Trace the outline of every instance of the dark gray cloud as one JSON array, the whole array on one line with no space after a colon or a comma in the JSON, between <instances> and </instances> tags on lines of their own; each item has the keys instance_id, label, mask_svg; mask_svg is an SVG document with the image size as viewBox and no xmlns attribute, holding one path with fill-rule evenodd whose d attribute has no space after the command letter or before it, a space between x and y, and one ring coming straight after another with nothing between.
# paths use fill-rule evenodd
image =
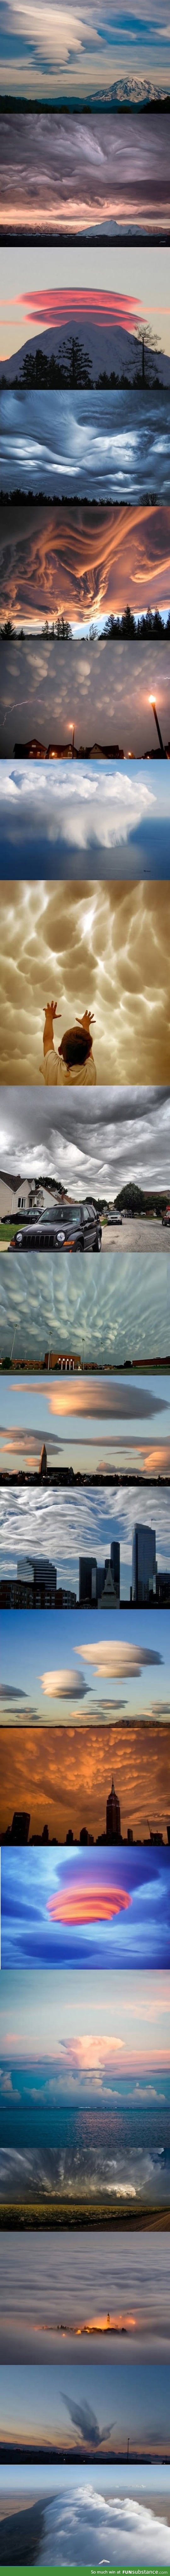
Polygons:
<instances>
[{"instance_id":1,"label":"dark gray cloud","mask_svg":"<svg viewBox=\"0 0 170 2576\"><path fill-rule=\"evenodd\" d=\"M0 1094L0 1169L19 1171L21 1175L47 1173L76 1190L76 1196L81 1197L87 1188L105 1191L110 1188L113 1198L121 1184L132 1177L145 1186L169 1186L170 1154L170 1091L167 1085L151 1087L147 1085L96 1087L95 1096L76 1087L76 1097L73 1089L70 1095L57 1089L52 1093L34 1089L2 1086Z\"/></svg>"}]
</instances>

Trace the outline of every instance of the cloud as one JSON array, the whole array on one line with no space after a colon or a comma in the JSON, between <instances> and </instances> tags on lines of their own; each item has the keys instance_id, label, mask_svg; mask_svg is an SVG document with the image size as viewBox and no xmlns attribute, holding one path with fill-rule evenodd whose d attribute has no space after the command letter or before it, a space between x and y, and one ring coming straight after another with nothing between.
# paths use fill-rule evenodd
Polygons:
<instances>
[{"instance_id":1,"label":"cloud","mask_svg":"<svg viewBox=\"0 0 170 2576\"><path fill-rule=\"evenodd\" d=\"M73 2399L67 2396L64 2389L64 2400L71 2422L81 2434L82 2440L88 2447L88 2451L94 2447L96 2452L101 2449L102 2439L105 2441L105 2446L113 2428L113 2418L110 2423L105 2423L102 2429L93 2409L89 2406L87 2401L80 2405L77 2398Z\"/></svg>"},{"instance_id":2,"label":"cloud","mask_svg":"<svg viewBox=\"0 0 170 2576\"><path fill-rule=\"evenodd\" d=\"M42 1688L45 1696L55 1698L62 1697L71 1701L78 1696L82 1699L88 1689L88 1683L80 1671L76 1667L71 1669L67 1667L59 1669L47 1671L40 1676Z\"/></svg>"},{"instance_id":3,"label":"cloud","mask_svg":"<svg viewBox=\"0 0 170 2576\"><path fill-rule=\"evenodd\" d=\"M121 1677L120 1679L139 1677L145 1667L153 1665L160 1665L163 1659L161 1653L155 1648L144 1647L135 1643L121 1642L104 1637L93 1642L79 1646L79 1652L86 1664L94 1669L98 1677L108 1680Z\"/></svg>"},{"instance_id":4,"label":"cloud","mask_svg":"<svg viewBox=\"0 0 170 2576\"><path fill-rule=\"evenodd\" d=\"M169 1075L169 1023L170 1001L169 940L169 886L160 881L150 885L120 881L80 885L68 884L65 906L63 883L48 880L28 886L26 881L15 883L15 894L4 882L1 887L0 925L1 931L1 1081L9 1081L9 1031L10 1035L10 1084L44 1084L43 1045L44 1003L51 990L57 994L61 1035L88 1006L94 1015L93 1054L97 1079L104 1084L125 1081L128 1060L130 1080L135 1079L137 1053L140 1080L165 1082ZM56 1022L54 1063L59 1069Z\"/></svg>"},{"instance_id":5,"label":"cloud","mask_svg":"<svg viewBox=\"0 0 170 2576\"><path fill-rule=\"evenodd\" d=\"M19 1697L20 1698L25 1701L27 1695L20 1685L19 1687L17 1684L13 1684L6 1682L0 1683L0 1699L9 1701L15 1699L17 1702Z\"/></svg>"},{"instance_id":6,"label":"cloud","mask_svg":"<svg viewBox=\"0 0 170 2576\"><path fill-rule=\"evenodd\" d=\"M170 509L167 501L153 504L136 502L110 506L85 507L85 503L59 506L56 501L51 509L50 501L43 504L37 501L27 505L26 515L23 500L18 506L17 514L11 501L10 522L4 505L1 550L1 573L2 617L9 615L16 623L25 622L32 632L38 626L42 632L44 617L52 618L63 614L80 634L94 620L98 631L108 614L122 613L127 599L136 616L147 609L148 599L162 610L169 606L170 548Z\"/></svg>"}]
</instances>

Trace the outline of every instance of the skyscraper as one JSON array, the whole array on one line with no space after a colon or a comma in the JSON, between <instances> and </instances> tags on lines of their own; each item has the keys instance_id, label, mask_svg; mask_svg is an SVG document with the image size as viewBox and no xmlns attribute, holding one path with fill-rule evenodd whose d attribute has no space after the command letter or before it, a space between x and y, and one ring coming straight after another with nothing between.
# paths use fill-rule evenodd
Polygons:
<instances>
[{"instance_id":1,"label":"skyscraper","mask_svg":"<svg viewBox=\"0 0 170 2576\"><path fill-rule=\"evenodd\" d=\"M120 1805L114 1788L113 1775L112 1780L111 1790L108 1796L106 1806L106 1840L108 1844L121 1842L121 1828Z\"/></svg>"},{"instance_id":2,"label":"skyscraper","mask_svg":"<svg viewBox=\"0 0 170 2576\"><path fill-rule=\"evenodd\" d=\"M156 1532L151 1526L138 1523L134 1525L132 1536L132 1601L137 1604L142 1603L147 1603L152 1592L156 1593Z\"/></svg>"}]
</instances>

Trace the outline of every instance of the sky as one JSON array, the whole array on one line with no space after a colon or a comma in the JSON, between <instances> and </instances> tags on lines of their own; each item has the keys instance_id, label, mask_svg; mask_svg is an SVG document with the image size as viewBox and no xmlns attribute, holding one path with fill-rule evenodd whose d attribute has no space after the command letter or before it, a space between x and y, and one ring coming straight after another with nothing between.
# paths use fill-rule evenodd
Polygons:
<instances>
[{"instance_id":1,"label":"sky","mask_svg":"<svg viewBox=\"0 0 170 2576\"><path fill-rule=\"evenodd\" d=\"M25 2443L26 2455L29 2442L33 2451L36 2442L52 2449L53 2444L70 2452L70 2457L88 2458L127 2454L127 2443L129 2438L131 2457L135 2448L140 2459L143 2451L158 2459L169 2452L169 2423L170 2371L168 2363L158 2366L124 2361L120 2373L114 2363L99 2360L95 2372L89 2358L87 2363L82 2361L80 2379L78 2366L61 2366L38 2367L10 2368L0 2372L0 2401L2 2381L2 2434Z\"/></svg>"},{"instance_id":2,"label":"sky","mask_svg":"<svg viewBox=\"0 0 170 2576\"><path fill-rule=\"evenodd\" d=\"M101 1965L100 1978L92 1967L87 1985L87 1969L63 1968L61 1980L56 1969L50 1979L48 1969L27 1969L27 2010L25 2018L25 1982L22 1968L1 1970L0 1993L1 2079L1 2104L5 2109L5 2127L8 2142L8 2110L10 2119L12 2110L11 2145L15 2142L15 2104L26 2104L26 2122L31 2098L36 2137L37 2106L41 2103L42 2121L41 2144L43 2148L43 2116L45 2104L57 2114L57 2106L108 2108L113 2112L115 2103L130 2101L135 2110L166 2103L169 2085L169 1971L130 1968L124 1982L121 1969L117 1969L116 1976ZM27 2130L27 2150L31 2140ZM114 2140L112 2131L112 2162Z\"/></svg>"},{"instance_id":3,"label":"sky","mask_svg":"<svg viewBox=\"0 0 170 2576\"><path fill-rule=\"evenodd\" d=\"M168 655L163 635L159 643L131 638L129 651L124 640L99 642L80 645L72 639L65 647L51 638L20 642L18 637L0 640L1 705L0 752L1 870L15 875L16 852L25 847L30 875L47 866L47 852L50 847L50 866L66 875L78 873L80 846L82 876L93 859L93 873L116 872L121 860L121 874L125 873L130 859L130 872L159 875L161 855L161 875L169 874L169 766L156 756L157 733L151 700L155 699L163 743L169 744L170 690ZM67 747L74 737L75 753L81 751L81 765L75 769L74 758L68 765L62 757L62 774L57 764L31 761L19 767L13 758L14 744L37 738L47 752L50 743L60 742ZM83 764L81 747L97 743L104 746L105 766L93 753L93 768ZM124 768L106 755L107 742L119 743L124 756ZM143 778L139 762L147 755L150 761L149 774ZM132 754L134 767L129 766Z\"/></svg>"},{"instance_id":4,"label":"sky","mask_svg":"<svg viewBox=\"0 0 170 2576\"><path fill-rule=\"evenodd\" d=\"M2 1086L0 1094L0 1169L25 1178L41 1171L64 1184L67 1190L84 1199L85 1187L96 1196L109 1192L109 1198L114 1201L120 1189L132 1180L147 1191L165 1188L169 1194L170 1164L170 1088L128 1085L124 1087L113 1086L104 1093L99 1085L94 1107L90 1094L88 1109L80 1090L76 1096L76 1110L73 1101L63 1096L60 1106L59 1099L51 1113L45 1088L40 1100L35 1086L33 1111L29 1091L23 1086L21 1103L17 1087ZM10 1293L9 1276L6 1294Z\"/></svg>"},{"instance_id":5,"label":"sky","mask_svg":"<svg viewBox=\"0 0 170 2576\"><path fill-rule=\"evenodd\" d=\"M126 2469L122 2466L116 2473L110 2464L105 2468L83 2466L83 2479L78 2467L65 2467L63 2484L61 2468L54 2472L48 2468L37 2471L32 2467L17 2469L1 2470L1 2510L11 2517L11 2512L33 2504L38 2498L42 2500L42 2522L35 2525L36 2564L47 2564L47 2548L51 2565L71 2563L71 2552L74 2548L74 2564L102 2563L101 2554L106 2565L106 2550L108 2565L126 2564L129 2568L137 2563L145 2569L146 2563L161 2566L170 2563L169 2517L170 2513L168 2468L159 2464L152 2469L146 2466L129 2470L129 2461ZM18 2526L10 2530L10 2553L16 2563L16 2549L23 2546ZM21 2528L26 2540L25 2527L21 2521Z\"/></svg>"},{"instance_id":6,"label":"sky","mask_svg":"<svg viewBox=\"0 0 170 2576\"><path fill-rule=\"evenodd\" d=\"M97 1614L91 1609L79 1610L78 1626L76 1611L68 1610L55 1612L46 1610L36 1611L33 1620L28 1610L1 1611L1 1669L0 1702L2 1724L26 1725L38 1720L42 1724L73 1728L82 1725L114 1725L115 1721L146 1719L169 1722L169 1609L158 1610L118 1609L107 1613L107 1630L101 1604Z\"/></svg>"},{"instance_id":7,"label":"sky","mask_svg":"<svg viewBox=\"0 0 170 2576\"><path fill-rule=\"evenodd\" d=\"M115 2473L113 2466L83 2466L83 2478L78 2467L66 2467L62 2484L62 2469L56 2468L54 2489L54 2474L50 2468L37 2471L32 2467L17 2469L1 2470L1 2511L11 2516L11 2511L21 2512L39 2498L42 2502L41 2522L35 2528L36 2563L45 2565L45 2551L50 2551L50 2564L62 2563L70 2565L73 2548L75 2565L101 2563L101 2552L106 2565L106 2551L108 2566L126 2563L129 2568L137 2563L145 2569L146 2563L160 2565L170 2564L169 2516L169 2470L164 2466L129 2468L129 2461L125 2471L123 2466ZM15 2540L15 2525L10 2533L10 2552L16 2562L16 2548L22 2546L17 2520Z\"/></svg>"},{"instance_id":8,"label":"sky","mask_svg":"<svg viewBox=\"0 0 170 2576\"><path fill-rule=\"evenodd\" d=\"M2 65L1 70L2 91L13 95L15 80L17 93L42 100L64 98L70 103L80 99L84 104L89 94L103 101L115 94L117 79L121 84L121 94L135 96L138 82L142 82L144 97L157 85L161 92L169 85L169 25L162 0L151 0L149 19L146 0L141 9L140 0L132 0L131 10L121 1L121 14L117 7L117 0L108 0L104 18L101 0L77 0L68 9L67 0L52 0L48 16L48 36L44 1L39 15L37 0L33 0L31 27L28 0L5 0L1 0ZM113 66L113 39L114 43L114 80L112 80Z\"/></svg>"},{"instance_id":9,"label":"sky","mask_svg":"<svg viewBox=\"0 0 170 2576\"><path fill-rule=\"evenodd\" d=\"M64 1262L54 1252L38 1255L38 1269L33 1254L25 1261L20 1253L0 1257L1 1291L1 1327L0 1350L1 1360L11 1355L11 1362L43 1363L45 1351L77 1353L77 1340L82 1369L85 1361L109 1364L110 1369L124 1367L130 1361L134 1364L167 1358L169 1350L169 1252L157 1252L156 1262L152 1250L133 1254L131 1250L120 1251L120 1235L118 1229L119 1251L114 1249L114 1299L113 1294L113 1250L107 1248L107 1264L95 1264L93 1254L79 1255L76 1279L74 1260L65 1252Z\"/></svg>"},{"instance_id":10,"label":"sky","mask_svg":"<svg viewBox=\"0 0 170 2576\"><path fill-rule=\"evenodd\" d=\"M157 245L156 272L155 277L155 251L151 245L106 248L100 246L100 267L97 248L58 248L56 269L56 251L51 247L21 246L2 244L1 256L0 335L0 363L15 366L16 352L22 363L24 349L31 345L33 353L39 343L56 349L69 340L71 329L79 337L92 359L92 380L106 366L115 367L114 351L120 349L118 372L122 372L121 351L130 374L138 351L133 349L133 334L139 338L144 326L146 338L158 344L153 363L155 371L162 374L160 351L170 357L169 255L166 246Z\"/></svg>"},{"instance_id":11,"label":"sky","mask_svg":"<svg viewBox=\"0 0 170 2576\"><path fill-rule=\"evenodd\" d=\"M96 516L95 505L76 504L63 503L62 511L56 500L52 508L50 503L28 502L26 511L21 501L16 508L11 500L10 527L8 504L2 504L1 533L1 618L11 617L16 625L24 622L29 633L42 633L44 617L57 618L59 613L72 621L75 634L88 635L92 619L97 637L108 614L123 613L127 600L136 617L147 610L148 603L164 612L169 609L170 575L170 504L164 501L152 506L141 501L111 506L100 505Z\"/></svg>"},{"instance_id":12,"label":"sky","mask_svg":"<svg viewBox=\"0 0 170 2576\"><path fill-rule=\"evenodd\" d=\"M26 2445L32 2433L32 2451L37 2432L49 2435L49 2410L51 2404L51 2434L54 2438L60 2391L58 2377L44 2366L39 2380L38 2363L77 2361L89 2365L93 2359L102 2362L102 2374L111 2359L121 2366L121 2381L118 2402L122 2407L122 2433L124 2412L124 2364L136 2362L169 2363L170 2333L170 2262L169 2237L152 2230L142 2237L137 2229L133 2236L128 2229L115 2234L109 2229L103 2233L95 2229L90 2238L87 2230L71 2233L66 2229L50 2238L49 2231L19 2234L3 2230L0 2245L1 2315L0 2344L0 2404L1 2438L7 2424L17 2437L23 2425ZM143 2401L143 2387L138 2374L137 2407L140 2392ZM132 2386L131 2370L128 2374L129 2398ZM162 2372L158 2384L158 2395L163 2386ZM35 2366L32 2374L25 2368L31 2362ZM150 2374L146 2377L150 2403ZM83 2325L89 2329L84 2342ZM110 2316L110 2333L108 2337L107 2320ZM24 2365L24 2378L20 2368L21 2361ZM5 2382L1 2366L5 2363ZM17 2365L15 2384L13 2366ZM67 2371L64 2367L64 2390ZM116 2433L115 2414L113 2439ZM96 2399L98 2377L96 2373ZM123 2330L126 2335L126 2352Z\"/></svg>"},{"instance_id":13,"label":"sky","mask_svg":"<svg viewBox=\"0 0 170 2576\"><path fill-rule=\"evenodd\" d=\"M154 1378L154 1373L132 1379L80 1377L65 1379L64 1374L58 1380L49 1373L46 1382L34 1379L33 1389L25 1378L1 1377L0 1464L2 1473L8 1474L20 1471L38 1475L42 1444L45 1440L47 1451L47 1472L70 1466L83 1475L112 1473L139 1473L151 1480L163 1476L166 1481L170 1473L170 1380L167 1372Z\"/></svg>"},{"instance_id":14,"label":"sky","mask_svg":"<svg viewBox=\"0 0 170 2576\"><path fill-rule=\"evenodd\" d=\"M4 1845L0 1859L0 1961L4 1968L46 1968L50 1977L55 1968L88 1968L88 1973L105 1968L129 1977L129 1969L170 1968L170 1852L149 1845L149 1850L133 1850L120 1847L116 1850L81 1850L61 1850L54 1852L47 1847L21 1847L21 1870L18 1870L18 1851Z\"/></svg>"},{"instance_id":15,"label":"sky","mask_svg":"<svg viewBox=\"0 0 170 2576\"><path fill-rule=\"evenodd\" d=\"M14 392L9 388L1 393L1 492L10 495L17 489L22 493L44 494L55 500L82 498L91 502L137 502L144 497L167 504L170 500L170 461L167 393L146 392L144 418L140 389L133 393L133 418L131 392L62 391Z\"/></svg>"},{"instance_id":16,"label":"sky","mask_svg":"<svg viewBox=\"0 0 170 2576\"><path fill-rule=\"evenodd\" d=\"M11 1825L14 1812L23 1811L30 1817L29 1835L41 1833L48 1825L49 1841L55 1836L60 1845L70 1829L78 1842L83 1823L96 1842L98 1834L106 1831L106 1800L113 1775L116 1794L120 1797L121 1831L126 1836L130 1824L135 1842L139 1839L149 1841L149 1827L160 1830L166 1845L170 1798L170 1764L169 1729L162 1717L160 1722L140 1720L126 1725L126 1707L120 1706L120 1717L114 1704L115 1725L99 1722L86 1727L85 1718L82 1725L65 1725L64 1758L63 1762L62 1727L47 1723L45 1735L41 1723L37 1726L22 1717L15 1723L15 1687L14 1683L13 1716L11 1725L10 1696L7 1723L3 1724L3 1695L0 1707L1 1733L1 1783L0 1832L4 1834ZM7 1699L4 1703L4 1714L8 1707Z\"/></svg>"},{"instance_id":17,"label":"sky","mask_svg":"<svg viewBox=\"0 0 170 2576\"><path fill-rule=\"evenodd\" d=\"M50 229L54 237L94 240L121 240L127 233L133 241L133 234L150 241L166 242L170 235L169 140L168 116L160 117L157 127L152 113L139 122L134 112L126 119L118 111L114 123L114 157L112 114L68 115L56 113L51 126L50 113L33 117L20 115L19 124L15 110L6 116L2 131L1 170L1 188L2 224L15 230L24 228L26 240L30 231L49 237ZM16 14L23 1L14 0ZM18 89L19 63L16 56Z\"/></svg>"},{"instance_id":18,"label":"sky","mask_svg":"<svg viewBox=\"0 0 170 2576\"><path fill-rule=\"evenodd\" d=\"M10 1494L0 1492L0 1572L6 1574L17 1570L17 1560L22 1558L22 1553L27 1557L48 1555L50 1561L57 1566L57 1582L79 1591L79 1555L94 1554L101 1565L110 1553L111 1540L115 1537L120 1543L120 1598L130 1599L130 1587L132 1572L132 1532L135 1521L141 1518L145 1526L153 1524L156 1534L156 1553L159 1569L170 1568L170 1536L169 1487L159 1488L151 1485L143 1489L142 1498L135 1486L119 1489L83 1488L73 1496L68 1489L47 1488L47 1492L19 1488L14 1486Z\"/></svg>"},{"instance_id":19,"label":"sky","mask_svg":"<svg viewBox=\"0 0 170 2576\"><path fill-rule=\"evenodd\" d=\"M170 1054L169 1041L170 977L169 954L169 886L160 882L104 881L87 880L83 891L80 879L68 885L66 906L62 880L49 880L15 880L15 893L2 880L0 900L1 977L0 982L1 1042L0 1076L2 1082L44 1084L43 1034L45 1006L52 994L58 1006L58 1041L56 1019L54 1023L54 1077L63 1084L65 1067L57 1052L65 1031L72 1027L88 1006L91 1014L92 1056L87 1059L87 1085L91 1078L104 1084L135 1082L138 1061L138 1083L165 1084L169 1081Z\"/></svg>"},{"instance_id":20,"label":"sky","mask_svg":"<svg viewBox=\"0 0 170 2576\"><path fill-rule=\"evenodd\" d=\"M86 1968L88 1979L92 1969L118 1971L127 1977L130 1969L168 1969L170 1965L170 1877L168 1848L155 1849L150 1847L142 1852L130 1848L108 1849L70 1848L52 1854L49 1848L20 1848L19 1871L17 1849L1 1847L1 1968L9 1969L47 1968L49 1976L56 1969Z\"/></svg>"}]
</instances>

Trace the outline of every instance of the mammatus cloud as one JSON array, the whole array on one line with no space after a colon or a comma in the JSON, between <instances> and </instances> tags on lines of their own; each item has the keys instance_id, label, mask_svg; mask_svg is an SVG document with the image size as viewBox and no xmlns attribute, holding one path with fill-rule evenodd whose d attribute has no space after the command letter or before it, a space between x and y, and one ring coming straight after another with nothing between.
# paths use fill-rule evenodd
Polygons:
<instances>
[{"instance_id":1,"label":"mammatus cloud","mask_svg":"<svg viewBox=\"0 0 170 2576\"><path fill-rule=\"evenodd\" d=\"M67 884L67 908L64 902L63 883L50 881L40 884L15 883L15 901L13 891L2 883L0 915L1 939L1 1081L9 1083L9 1060L11 1083L44 1085L43 1038L44 1004L52 992L58 1004L60 1041L64 1033L87 1008L92 1012L93 1058L98 1084L124 1083L128 1066L130 1082L136 1078L136 1055L140 1082L167 1083L169 1076L170 1051L169 886L160 881L151 884L118 881L87 884L83 893L81 885ZM55 1022L54 1072L61 1072L61 1060L58 1056L57 1020Z\"/></svg>"}]
</instances>

